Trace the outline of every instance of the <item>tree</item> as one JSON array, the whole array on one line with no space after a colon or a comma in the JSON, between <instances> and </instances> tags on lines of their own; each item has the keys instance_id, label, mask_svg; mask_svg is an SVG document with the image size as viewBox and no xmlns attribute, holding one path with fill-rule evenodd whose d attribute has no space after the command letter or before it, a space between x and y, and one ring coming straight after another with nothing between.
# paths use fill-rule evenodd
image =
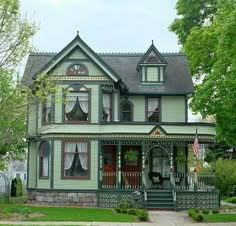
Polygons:
<instances>
[{"instance_id":1,"label":"tree","mask_svg":"<svg viewBox=\"0 0 236 226\"><path fill-rule=\"evenodd\" d=\"M235 112L236 106L236 31L236 0L178 0L176 7L177 13L180 17L174 20L169 29L176 33L180 42L183 46L183 49L187 56L190 64L191 71L196 82L195 89L195 94L192 98L191 105L193 112L199 112L205 118L209 116L214 116L216 120L217 141L234 146L236 145L236 116Z\"/></svg>"}]
</instances>

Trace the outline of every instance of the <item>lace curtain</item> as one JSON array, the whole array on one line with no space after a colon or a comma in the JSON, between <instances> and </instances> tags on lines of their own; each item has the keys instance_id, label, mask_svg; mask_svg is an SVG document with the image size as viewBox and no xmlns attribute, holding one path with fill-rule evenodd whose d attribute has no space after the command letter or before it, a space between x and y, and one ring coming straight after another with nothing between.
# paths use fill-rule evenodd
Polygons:
<instances>
[{"instance_id":1,"label":"lace curtain","mask_svg":"<svg viewBox=\"0 0 236 226\"><path fill-rule=\"evenodd\" d=\"M158 98L149 98L148 101L148 116L149 118L158 107Z\"/></svg>"},{"instance_id":2,"label":"lace curtain","mask_svg":"<svg viewBox=\"0 0 236 226\"><path fill-rule=\"evenodd\" d=\"M83 142L79 142L81 143L77 143L77 149L79 154L79 158L81 165L81 167L85 170L87 170L87 158L88 160L87 151L87 143Z\"/></svg>"},{"instance_id":3,"label":"lace curtain","mask_svg":"<svg viewBox=\"0 0 236 226\"><path fill-rule=\"evenodd\" d=\"M71 166L73 162L75 154L76 148L76 143L66 143L65 146L65 154L66 152L65 156L64 165L64 170L66 170L70 169Z\"/></svg>"},{"instance_id":4,"label":"lace curtain","mask_svg":"<svg viewBox=\"0 0 236 226\"><path fill-rule=\"evenodd\" d=\"M107 121L110 121L111 118L110 113L111 105L110 96L109 94L105 94L104 92L103 97L103 109L104 111L107 115Z\"/></svg>"}]
</instances>

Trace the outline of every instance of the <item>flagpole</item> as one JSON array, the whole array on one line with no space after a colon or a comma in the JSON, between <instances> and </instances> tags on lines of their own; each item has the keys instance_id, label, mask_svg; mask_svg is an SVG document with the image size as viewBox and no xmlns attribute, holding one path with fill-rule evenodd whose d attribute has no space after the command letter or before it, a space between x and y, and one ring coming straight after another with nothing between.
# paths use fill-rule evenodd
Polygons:
<instances>
[{"instance_id":1,"label":"flagpole","mask_svg":"<svg viewBox=\"0 0 236 226\"><path fill-rule=\"evenodd\" d=\"M194 191L197 191L197 156L199 152L199 148L198 137L197 127L196 129L196 134L194 140L193 148L194 160Z\"/></svg>"}]
</instances>

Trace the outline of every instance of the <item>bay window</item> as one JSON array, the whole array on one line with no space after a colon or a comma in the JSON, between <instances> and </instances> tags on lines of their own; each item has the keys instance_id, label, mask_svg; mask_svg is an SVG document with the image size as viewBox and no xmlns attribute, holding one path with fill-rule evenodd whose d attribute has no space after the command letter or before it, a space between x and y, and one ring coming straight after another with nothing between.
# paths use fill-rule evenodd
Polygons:
<instances>
[{"instance_id":1,"label":"bay window","mask_svg":"<svg viewBox=\"0 0 236 226\"><path fill-rule=\"evenodd\" d=\"M48 142L45 141L40 144L39 157L39 176L42 178L48 178L49 174L49 160L50 150L50 146Z\"/></svg>"},{"instance_id":2,"label":"bay window","mask_svg":"<svg viewBox=\"0 0 236 226\"><path fill-rule=\"evenodd\" d=\"M88 121L89 109L88 92L70 92L66 95L65 114L65 120L68 121L82 121L86 122Z\"/></svg>"}]
</instances>

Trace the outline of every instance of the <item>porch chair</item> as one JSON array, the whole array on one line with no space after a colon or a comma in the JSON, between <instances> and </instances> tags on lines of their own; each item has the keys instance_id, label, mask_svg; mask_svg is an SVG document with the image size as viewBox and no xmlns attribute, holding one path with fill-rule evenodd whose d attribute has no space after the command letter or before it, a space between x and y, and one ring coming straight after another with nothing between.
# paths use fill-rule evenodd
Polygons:
<instances>
[{"instance_id":1,"label":"porch chair","mask_svg":"<svg viewBox=\"0 0 236 226\"><path fill-rule=\"evenodd\" d=\"M160 187L163 188L163 179L160 173L158 172L149 172L148 176L152 183L150 187L150 189L154 189L156 185L157 190L158 189L158 185L162 186Z\"/></svg>"}]
</instances>

